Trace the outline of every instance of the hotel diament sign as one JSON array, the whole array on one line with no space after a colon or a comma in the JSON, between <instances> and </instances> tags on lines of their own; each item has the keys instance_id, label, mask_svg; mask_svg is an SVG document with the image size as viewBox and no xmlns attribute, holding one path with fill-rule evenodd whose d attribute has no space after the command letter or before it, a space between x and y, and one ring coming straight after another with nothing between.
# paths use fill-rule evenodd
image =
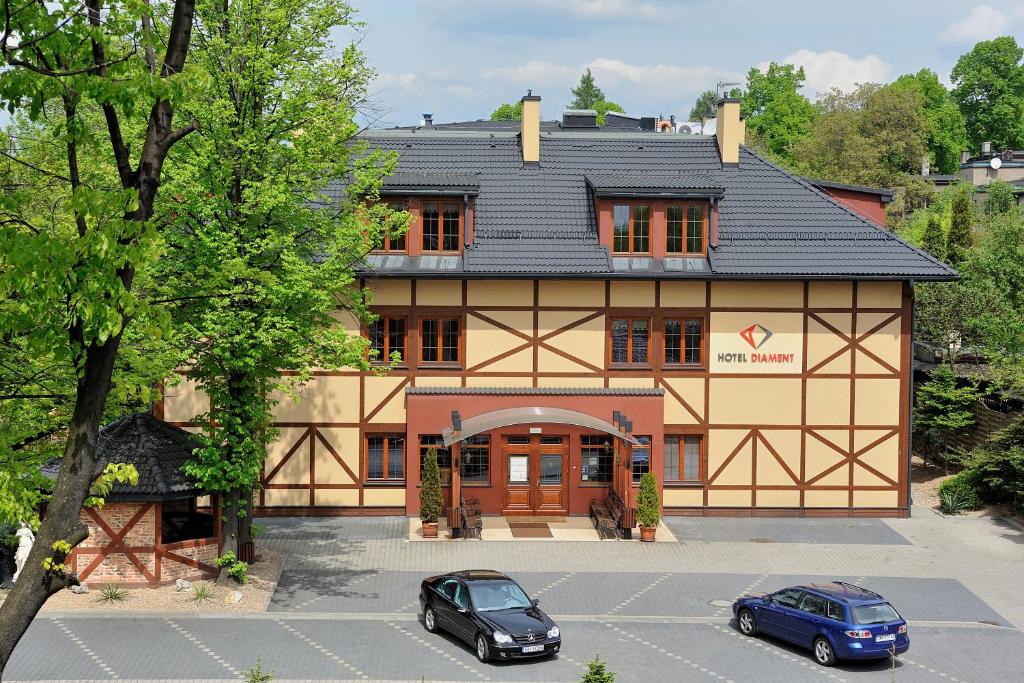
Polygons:
<instances>
[{"instance_id":1,"label":"hotel diament sign","mask_svg":"<svg viewBox=\"0 0 1024 683\"><path fill-rule=\"evenodd\" d=\"M802 369L802 318L801 314L760 312L756 313L730 313L712 313L710 327L709 363L711 372L746 373L800 373Z\"/></svg>"}]
</instances>

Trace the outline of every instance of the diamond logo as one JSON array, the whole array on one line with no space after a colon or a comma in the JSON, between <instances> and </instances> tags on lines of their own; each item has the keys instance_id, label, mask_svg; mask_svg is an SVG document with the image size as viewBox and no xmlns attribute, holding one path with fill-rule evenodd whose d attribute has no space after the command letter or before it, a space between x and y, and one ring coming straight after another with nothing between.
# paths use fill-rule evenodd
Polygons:
<instances>
[{"instance_id":1,"label":"diamond logo","mask_svg":"<svg viewBox=\"0 0 1024 683\"><path fill-rule=\"evenodd\" d=\"M770 330L759 324L755 324L740 332L740 336L755 350L760 348L774 335Z\"/></svg>"}]
</instances>

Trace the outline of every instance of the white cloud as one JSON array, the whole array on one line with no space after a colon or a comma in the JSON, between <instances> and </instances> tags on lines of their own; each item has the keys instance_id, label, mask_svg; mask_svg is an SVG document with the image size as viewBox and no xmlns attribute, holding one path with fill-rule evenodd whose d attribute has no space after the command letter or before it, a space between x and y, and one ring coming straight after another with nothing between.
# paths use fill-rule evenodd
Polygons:
<instances>
[{"instance_id":1,"label":"white cloud","mask_svg":"<svg viewBox=\"0 0 1024 683\"><path fill-rule=\"evenodd\" d=\"M568 2L556 3L566 10L578 16L592 18L608 18L633 17L654 18L662 14L665 10L659 10L653 3L645 2L636 2L629 0L571 0ZM552 3L545 1L544 5L552 8Z\"/></svg>"},{"instance_id":2,"label":"white cloud","mask_svg":"<svg viewBox=\"0 0 1024 683\"><path fill-rule=\"evenodd\" d=\"M785 57L781 62L804 67L806 78L805 87L812 96L825 93L833 87L846 91L852 90L856 84L869 82L884 83L891 78L893 67L876 55L870 54L860 58L855 58L845 53L831 50L818 52L803 48ZM763 71L767 68L768 63L763 63L757 66Z\"/></svg>"},{"instance_id":3,"label":"white cloud","mask_svg":"<svg viewBox=\"0 0 1024 683\"><path fill-rule=\"evenodd\" d=\"M382 88L398 88L405 91L415 91L419 90L420 82L418 76L412 73L400 73L396 74L388 73L379 73L375 80L375 84Z\"/></svg>"},{"instance_id":4,"label":"white cloud","mask_svg":"<svg viewBox=\"0 0 1024 683\"><path fill-rule=\"evenodd\" d=\"M575 82L585 67L562 65L540 60L531 60L519 65L505 68L485 69L482 73L483 79L504 81L526 87L537 88L545 86L559 86Z\"/></svg>"},{"instance_id":5,"label":"white cloud","mask_svg":"<svg viewBox=\"0 0 1024 683\"><path fill-rule=\"evenodd\" d=\"M941 35L942 39L949 42L965 42L970 43L993 38L997 36L1006 34L1010 28L1011 20L1004 12L987 5L980 5L973 8L967 16L948 25Z\"/></svg>"}]
</instances>

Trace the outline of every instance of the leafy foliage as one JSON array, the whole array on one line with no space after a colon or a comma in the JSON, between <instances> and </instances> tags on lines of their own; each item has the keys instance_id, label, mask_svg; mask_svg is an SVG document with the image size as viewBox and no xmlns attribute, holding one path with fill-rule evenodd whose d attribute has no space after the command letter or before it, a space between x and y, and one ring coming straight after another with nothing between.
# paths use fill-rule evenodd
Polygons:
<instances>
[{"instance_id":1,"label":"leafy foliage","mask_svg":"<svg viewBox=\"0 0 1024 683\"><path fill-rule=\"evenodd\" d=\"M972 50L960 58L951 71L952 93L965 119L967 131L972 147L977 150L985 140L992 142L996 149L1024 147L1024 66L1022 62L1024 51L1012 36L1004 36L977 43Z\"/></svg>"},{"instance_id":2,"label":"leafy foliage","mask_svg":"<svg viewBox=\"0 0 1024 683\"><path fill-rule=\"evenodd\" d=\"M747 129L752 137L752 142L772 156L787 162L793 161L793 147L809 134L815 111L809 100L799 92L805 80L805 73L802 67L772 62L764 72L753 67L748 73L746 87L741 100L741 112L746 118Z\"/></svg>"},{"instance_id":3,"label":"leafy foliage","mask_svg":"<svg viewBox=\"0 0 1024 683\"><path fill-rule=\"evenodd\" d=\"M942 511L948 514L955 515L967 510L972 510L980 508L983 502L977 489L977 477L971 470L966 470L947 479L940 484L938 492Z\"/></svg>"},{"instance_id":4,"label":"leafy foliage","mask_svg":"<svg viewBox=\"0 0 1024 683\"><path fill-rule=\"evenodd\" d=\"M517 121L522 119L522 100L513 104L503 103L496 108L490 115L490 120L495 121Z\"/></svg>"},{"instance_id":5,"label":"leafy foliage","mask_svg":"<svg viewBox=\"0 0 1024 683\"><path fill-rule=\"evenodd\" d=\"M237 557L233 551L227 551L213 560L215 566L222 569L230 566L237 562Z\"/></svg>"},{"instance_id":6,"label":"leafy foliage","mask_svg":"<svg viewBox=\"0 0 1024 683\"><path fill-rule=\"evenodd\" d=\"M927 226L923 235L921 243L921 247L926 251L940 260L944 260L946 255L946 236L943 230L941 219L935 215L928 216Z\"/></svg>"},{"instance_id":7,"label":"leafy foliage","mask_svg":"<svg viewBox=\"0 0 1024 683\"><path fill-rule=\"evenodd\" d=\"M108 463L102 473L93 483L90 495L85 504L90 507L102 508L104 504L104 499L110 492L115 484L123 484L133 486L138 485L139 475L134 465L119 463Z\"/></svg>"},{"instance_id":8,"label":"leafy foliage","mask_svg":"<svg viewBox=\"0 0 1024 683\"><path fill-rule=\"evenodd\" d=\"M606 116L608 112L617 112L621 113L625 111L620 105L614 102L602 99L595 103L592 108L597 112L597 125L604 125L606 120Z\"/></svg>"},{"instance_id":9,"label":"leafy foliage","mask_svg":"<svg viewBox=\"0 0 1024 683\"><path fill-rule=\"evenodd\" d=\"M967 134L965 120L956 103L944 85L940 82L937 74L928 69L922 69L915 74L909 74L899 77L893 84L895 88L915 92L922 100L927 121L927 142L931 165L935 172L943 174L956 174L960 163L960 152L967 147Z\"/></svg>"},{"instance_id":10,"label":"leafy foliage","mask_svg":"<svg viewBox=\"0 0 1024 683\"><path fill-rule=\"evenodd\" d=\"M430 448L424 459L422 478L420 492L420 517L423 522L436 523L443 511L443 501L440 478L440 471L438 466L436 448Z\"/></svg>"},{"instance_id":11,"label":"leafy foliage","mask_svg":"<svg viewBox=\"0 0 1024 683\"><path fill-rule=\"evenodd\" d=\"M647 472L641 476L637 498L637 522L642 527L657 527L660 523L660 505L657 481L653 473Z\"/></svg>"},{"instance_id":12,"label":"leafy foliage","mask_svg":"<svg viewBox=\"0 0 1024 683\"><path fill-rule=\"evenodd\" d=\"M595 109L598 103L605 100L605 94L596 84L590 68L587 68L584 74L581 75L580 80L577 86L571 89L572 94L574 98L569 107L573 109Z\"/></svg>"},{"instance_id":13,"label":"leafy foliage","mask_svg":"<svg viewBox=\"0 0 1024 683\"><path fill-rule=\"evenodd\" d=\"M713 118L716 112L717 98L717 93L713 90L705 90L699 95L688 116L688 120L698 122L705 117Z\"/></svg>"},{"instance_id":14,"label":"leafy foliage","mask_svg":"<svg viewBox=\"0 0 1024 683\"><path fill-rule=\"evenodd\" d=\"M944 447L949 436L976 423L974 408L979 396L976 386L969 384L961 387L956 375L950 366L944 363L938 366L932 373L930 378L915 392L915 427L935 452Z\"/></svg>"},{"instance_id":15,"label":"leafy foliage","mask_svg":"<svg viewBox=\"0 0 1024 683\"><path fill-rule=\"evenodd\" d=\"M245 585L249 579L247 574L249 566L245 561L237 561L228 568L228 575L240 585Z\"/></svg>"},{"instance_id":16,"label":"leafy foliage","mask_svg":"<svg viewBox=\"0 0 1024 683\"><path fill-rule=\"evenodd\" d=\"M950 263L955 266L961 263L966 258L967 250L973 245L974 205L972 199L973 187L963 183L958 185L953 201L950 227L947 237L946 254Z\"/></svg>"},{"instance_id":17,"label":"leafy foliage","mask_svg":"<svg viewBox=\"0 0 1024 683\"><path fill-rule=\"evenodd\" d=\"M990 219L1009 212L1017 206L1017 200L1015 192L1015 186L1004 180L994 179L984 187L986 196L983 206L984 214Z\"/></svg>"},{"instance_id":18,"label":"leafy foliage","mask_svg":"<svg viewBox=\"0 0 1024 683\"><path fill-rule=\"evenodd\" d=\"M968 473L975 488L985 500L998 503L1009 503L1018 509L1024 510L1024 417L1018 417L1007 427L990 436L983 444L973 450L964 457L963 463L966 468L960 476Z\"/></svg>"},{"instance_id":19,"label":"leafy foliage","mask_svg":"<svg viewBox=\"0 0 1024 683\"><path fill-rule=\"evenodd\" d=\"M615 674L607 669L606 663L596 654L593 659L589 660L587 664L587 669L580 680L583 683L614 683L615 679Z\"/></svg>"}]
</instances>

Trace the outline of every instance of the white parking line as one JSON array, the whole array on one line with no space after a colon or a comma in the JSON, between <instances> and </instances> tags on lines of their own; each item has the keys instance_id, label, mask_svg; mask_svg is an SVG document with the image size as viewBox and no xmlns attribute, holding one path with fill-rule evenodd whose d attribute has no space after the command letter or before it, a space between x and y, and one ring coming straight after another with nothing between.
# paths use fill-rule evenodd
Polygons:
<instances>
[{"instance_id":1,"label":"white parking line","mask_svg":"<svg viewBox=\"0 0 1024 683\"><path fill-rule=\"evenodd\" d=\"M246 676L205 645L189 631L171 619L167 619L166 622L174 630L221 666L231 673L240 680L246 680Z\"/></svg>"},{"instance_id":2,"label":"white parking line","mask_svg":"<svg viewBox=\"0 0 1024 683\"><path fill-rule=\"evenodd\" d=\"M604 625L625 638L630 639L655 651L690 667L714 679L728 683L733 683L732 680L689 659L652 644L630 632L620 628L610 623L604 623Z\"/></svg>"},{"instance_id":3,"label":"white parking line","mask_svg":"<svg viewBox=\"0 0 1024 683\"><path fill-rule=\"evenodd\" d=\"M409 637L416 642L424 646L453 663L458 665L468 672L473 674L482 680L490 682L491 678L483 674L477 669L429 642L420 636L393 622L386 622L387 625Z\"/></svg>"},{"instance_id":4,"label":"white parking line","mask_svg":"<svg viewBox=\"0 0 1024 683\"><path fill-rule=\"evenodd\" d=\"M308 636L289 624L280 620L276 620L276 623L285 630L291 633L326 657L360 677L362 679L367 680L370 678L356 667Z\"/></svg>"},{"instance_id":5,"label":"white parking line","mask_svg":"<svg viewBox=\"0 0 1024 683\"><path fill-rule=\"evenodd\" d=\"M660 584L673 576L671 573L666 573L648 584L638 592L631 596L615 607L608 612L609 616L626 607L631 603L653 589Z\"/></svg>"},{"instance_id":6,"label":"white parking line","mask_svg":"<svg viewBox=\"0 0 1024 683\"><path fill-rule=\"evenodd\" d=\"M54 620L56 626L61 631L88 657L108 675L112 679L119 679L120 677L117 672L91 649L84 642L75 632L70 629L60 620Z\"/></svg>"}]
</instances>

